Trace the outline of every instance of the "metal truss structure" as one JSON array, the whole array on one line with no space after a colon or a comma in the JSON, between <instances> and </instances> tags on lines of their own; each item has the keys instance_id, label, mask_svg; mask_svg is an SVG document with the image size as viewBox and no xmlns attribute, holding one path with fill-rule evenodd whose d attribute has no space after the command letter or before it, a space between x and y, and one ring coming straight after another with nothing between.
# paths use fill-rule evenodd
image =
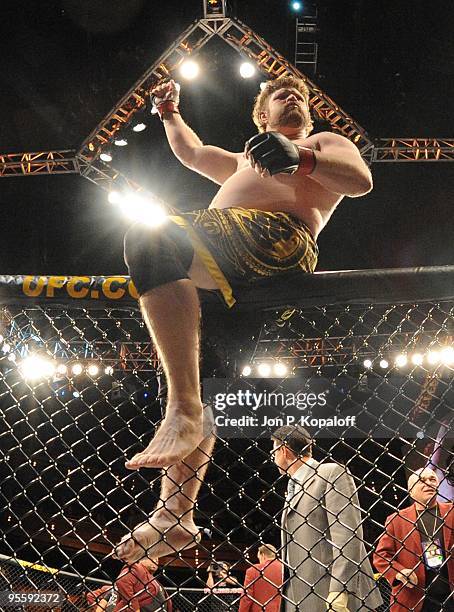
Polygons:
<instances>
[{"instance_id":1,"label":"metal truss structure","mask_svg":"<svg viewBox=\"0 0 454 612\"><path fill-rule=\"evenodd\" d=\"M78 173L103 189L110 190L120 176L133 191L144 191L142 187L99 159L100 154L117 136L120 131L128 127L136 113L144 109L149 102L149 92L154 86L170 77L186 58L199 52L213 36L218 36L241 55L254 62L267 79L291 74L304 80L310 92L310 105L312 112L331 125L332 130L348 138L357 145L362 155L369 163L390 162L454 161L454 138L441 139L433 138L393 138L372 140L365 130L344 110L314 83L250 28L235 18L226 16L225 0L204 0L204 17L196 21L181 34L119 101L81 144L77 152L73 150L4 154L0 156L0 177L46 174Z\"/></svg>"},{"instance_id":2,"label":"metal truss structure","mask_svg":"<svg viewBox=\"0 0 454 612\"><path fill-rule=\"evenodd\" d=\"M54 151L3 154L0 155L0 177L23 176L41 174L57 174L80 173L79 161L75 150L60 150Z\"/></svg>"},{"instance_id":3,"label":"metal truss structure","mask_svg":"<svg viewBox=\"0 0 454 612\"><path fill-rule=\"evenodd\" d=\"M447 139L427 138L391 138L377 140L371 152L370 162L392 162L397 161L406 162L425 161L423 162L445 161L454 161L454 138Z\"/></svg>"},{"instance_id":4,"label":"metal truss structure","mask_svg":"<svg viewBox=\"0 0 454 612\"><path fill-rule=\"evenodd\" d=\"M285 363L293 371L302 368L335 367L339 368L363 366L364 360L368 359L372 361L384 358L392 360L398 354L402 352L406 353L411 346L418 347L428 346L433 335L429 332L424 335L418 336L418 344L412 334L396 333L393 337L393 342L382 348L387 336L384 334L376 334L372 337L358 335L337 337L333 336L306 338L284 337L273 334L259 338L256 343L250 365L256 365L262 362L272 361ZM443 338L439 337L440 341L447 346L453 342L453 335L447 332Z\"/></svg>"}]
</instances>

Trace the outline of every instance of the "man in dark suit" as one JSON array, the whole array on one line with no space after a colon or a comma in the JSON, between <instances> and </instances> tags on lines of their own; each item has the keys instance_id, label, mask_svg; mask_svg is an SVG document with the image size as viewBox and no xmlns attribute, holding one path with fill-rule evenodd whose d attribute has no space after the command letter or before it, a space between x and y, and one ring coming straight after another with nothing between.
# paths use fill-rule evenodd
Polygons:
<instances>
[{"instance_id":1,"label":"man in dark suit","mask_svg":"<svg viewBox=\"0 0 454 612\"><path fill-rule=\"evenodd\" d=\"M454 611L454 603L451 595L454 589L454 560L452 554L454 543L454 504L437 502L439 482L436 474L431 468L423 468L411 475L408 482L409 493L414 501L412 505L389 516L385 524L385 530L378 543L374 556L374 566L390 584L392 588L391 611L398 612L405 610L413 610L417 612Z\"/></svg>"},{"instance_id":2,"label":"man in dark suit","mask_svg":"<svg viewBox=\"0 0 454 612\"><path fill-rule=\"evenodd\" d=\"M265 544L259 547L257 555L259 563L249 568L246 572L244 584L245 590L245 594L240 601L239 612L279 612L281 604L281 589L283 581L283 567L281 562L277 557L276 551L275 547L269 544Z\"/></svg>"}]
</instances>

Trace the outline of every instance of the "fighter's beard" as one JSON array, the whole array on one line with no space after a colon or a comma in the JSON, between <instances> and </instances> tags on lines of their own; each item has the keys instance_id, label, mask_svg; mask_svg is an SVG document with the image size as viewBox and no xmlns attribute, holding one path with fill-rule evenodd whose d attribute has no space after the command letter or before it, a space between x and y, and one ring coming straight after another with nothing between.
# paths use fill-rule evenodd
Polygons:
<instances>
[{"instance_id":1,"label":"fighter's beard","mask_svg":"<svg viewBox=\"0 0 454 612\"><path fill-rule=\"evenodd\" d=\"M295 107L290 107L292 108L284 109L276 122L276 126L286 127L303 128L308 125L308 121L305 115L299 108Z\"/></svg>"}]
</instances>

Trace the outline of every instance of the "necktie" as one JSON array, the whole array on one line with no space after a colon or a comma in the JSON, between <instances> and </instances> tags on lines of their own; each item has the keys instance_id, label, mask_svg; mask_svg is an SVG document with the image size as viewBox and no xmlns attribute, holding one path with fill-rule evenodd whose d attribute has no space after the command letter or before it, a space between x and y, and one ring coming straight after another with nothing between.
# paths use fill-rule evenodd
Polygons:
<instances>
[{"instance_id":1,"label":"necktie","mask_svg":"<svg viewBox=\"0 0 454 612\"><path fill-rule=\"evenodd\" d=\"M295 495L296 481L290 478L288 482L286 500L288 504L293 497Z\"/></svg>"}]
</instances>

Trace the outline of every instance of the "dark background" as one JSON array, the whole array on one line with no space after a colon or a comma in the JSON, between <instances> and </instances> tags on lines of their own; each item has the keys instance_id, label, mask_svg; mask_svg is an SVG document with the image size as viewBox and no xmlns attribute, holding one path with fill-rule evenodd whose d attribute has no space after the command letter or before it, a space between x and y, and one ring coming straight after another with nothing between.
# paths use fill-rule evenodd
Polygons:
<instances>
[{"instance_id":1,"label":"dark background","mask_svg":"<svg viewBox=\"0 0 454 612\"><path fill-rule=\"evenodd\" d=\"M201 17L202 0L156 2L152 0L49 0L42 2L26 0L2 6L0 93L0 151L4 153L76 148L138 78L194 19ZM380 0L319 0L319 64L315 82L362 125L372 137L449 137L453 135L451 112L454 95L454 41L452 34L454 7L443 0ZM385 163L372 166L376 189L362 199L345 199L318 240L321 250L319 270L451 264L454 221L451 211L454 180L451 163L429 163ZM80 177L74 175L4 178L0 184L2 254L0 274L110 274L127 272L122 259L122 237L127 223L106 202L106 193ZM182 82L182 114L204 141L238 151L255 130L249 110L263 76L247 81L235 76L238 55L221 41L214 41L201 52L204 74L198 82ZM171 203L190 210L207 205L217 186L185 170L171 155L158 119L150 116L148 129L137 136L129 132L130 147L116 152L113 164ZM285 0L231 1L231 11L293 62L296 21Z\"/></svg>"}]
</instances>

